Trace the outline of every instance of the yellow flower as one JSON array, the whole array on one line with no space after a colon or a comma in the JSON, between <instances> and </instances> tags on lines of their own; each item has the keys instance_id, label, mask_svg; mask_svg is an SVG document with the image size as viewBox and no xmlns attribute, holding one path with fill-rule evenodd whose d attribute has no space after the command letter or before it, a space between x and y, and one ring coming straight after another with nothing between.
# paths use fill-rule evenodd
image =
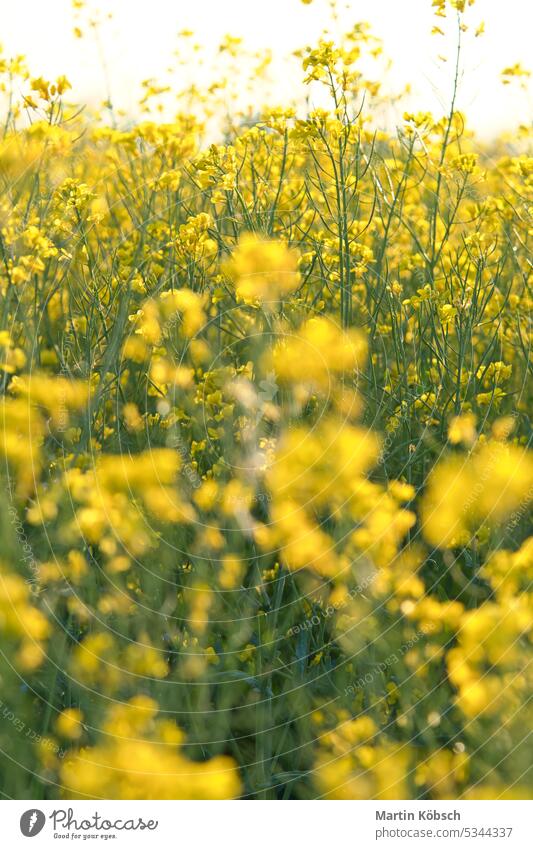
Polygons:
<instances>
[{"instance_id":1,"label":"yellow flower","mask_svg":"<svg viewBox=\"0 0 533 849\"><path fill-rule=\"evenodd\" d=\"M49 91L50 83L45 80L41 77L31 79L31 85L32 91L37 92L42 99L48 101L50 96Z\"/></svg>"},{"instance_id":2,"label":"yellow flower","mask_svg":"<svg viewBox=\"0 0 533 849\"><path fill-rule=\"evenodd\" d=\"M60 96L67 90L72 88L71 84L65 75L60 75L56 81L56 85L57 92Z\"/></svg>"},{"instance_id":3,"label":"yellow flower","mask_svg":"<svg viewBox=\"0 0 533 849\"><path fill-rule=\"evenodd\" d=\"M278 343L273 352L267 359L279 382L309 384L326 392L334 379L346 375L356 376L357 371L363 367L366 359L367 345L364 335L358 330L344 331L328 318L316 317L306 322L296 334L291 334Z\"/></svg>"},{"instance_id":4,"label":"yellow flower","mask_svg":"<svg viewBox=\"0 0 533 849\"><path fill-rule=\"evenodd\" d=\"M69 740L76 740L80 738L83 732L82 721L82 714L80 710L76 708L68 708L61 712L56 721L56 730L59 735Z\"/></svg>"},{"instance_id":5,"label":"yellow flower","mask_svg":"<svg viewBox=\"0 0 533 849\"><path fill-rule=\"evenodd\" d=\"M230 259L224 265L224 271L233 283L238 298L248 304L259 302L268 309L273 309L283 297L295 291L300 286L301 278L298 270L299 258L298 252L277 240L268 240L252 234L244 234L240 239Z\"/></svg>"},{"instance_id":6,"label":"yellow flower","mask_svg":"<svg viewBox=\"0 0 533 849\"><path fill-rule=\"evenodd\" d=\"M531 501L532 496L530 483L533 472L533 460L530 453L518 447L491 440L464 458L455 456L445 459L429 475L428 486L422 502L422 526L425 537L432 544L443 548L465 545L484 523L497 525L522 504Z\"/></svg>"},{"instance_id":7,"label":"yellow flower","mask_svg":"<svg viewBox=\"0 0 533 849\"><path fill-rule=\"evenodd\" d=\"M240 794L241 785L236 765L231 758L221 755L202 762L190 761L179 750L184 737L171 722L156 719L158 705L153 699L138 695L125 704L112 708L104 726L108 734L100 744L70 753L61 765L60 774L67 796L78 798L154 799L232 799Z\"/></svg>"},{"instance_id":8,"label":"yellow flower","mask_svg":"<svg viewBox=\"0 0 533 849\"><path fill-rule=\"evenodd\" d=\"M448 439L453 445L461 443L471 447L477 439L476 424L476 418L474 414L470 413L466 413L452 418L448 428Z\"/></svg>"},{"instance_id":9,"label":"yellow flower","mask_svg":"<svg viewBox=\"0 0 533 849\"><path fill-rule=\"evenodd\" d=\"M502 81L504 85L510 84L513 79L526 79L531 76L531 72L523 67L518 61L514 65L503 68L501 72Z\"/></svg>"},{"instance_id":10,"label":"yellow flower","mask_svg":"<svg viewBox=\"0 0 533 849\"><path fill-rule=\"evenodd\" d=\"M241 560L237 556L231 555L227 555L222 559L221 568L219 575L219 583L222 589L228 590L236 588L240 581L244 571L244 566Z\"/></svg>"}]
</instances>

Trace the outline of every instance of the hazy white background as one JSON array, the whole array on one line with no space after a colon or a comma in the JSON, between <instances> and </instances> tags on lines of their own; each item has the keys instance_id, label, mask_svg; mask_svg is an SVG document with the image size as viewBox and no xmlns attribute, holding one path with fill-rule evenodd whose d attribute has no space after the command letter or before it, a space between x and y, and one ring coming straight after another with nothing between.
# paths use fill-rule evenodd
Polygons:
<instances>
[{"instance_id":1,"label":"hazy white background","mask_svg":"<svg viewBox=\"0 0 533 849\"><path fill-rule=\"evenodd\" d=\"M105 59L114 104L134 115L141 79L163 76L177 47L177 31L193 29L197 40L214 52L226 32L242 37L251 49L268 47L274 52L273 78L270 95L280 103L291 95L298 65L284 66L284 58L297 48L315 42L330 18L328 0L316 0L309 6L297 0L103 0L88 0L87 9L114 16L102 28L101 49ZM473 28L465 34L464 73L457 107L467 111L470 123L485 137L531 120L531 97L517 85L503 86L500 80L501 68L519 61L529 68L533 5L532 0L478 0L467 12ZM430 0L347 0L339 5L340 26L349 26L359 20L369 20L376 35L383 39L385 52L393 62L386 86L397 91L408 81L414 86L409 108L441 111L448 104L453 77L455 28L452 14L446 25L433 16ZM74 17L70 0L20 0L16 3L3 1L1 39L6 54L26 53L33 73L52 78L64 72L74 85L74 100L95 104L106 98L107 93L101 58L90 30L81 42L73 36ZM174 77L176 86L182 87L203 72L191 62ZM451 32L445 38L429 35L434 22ZM484 19L487 33L474 39L473 30ZM438 53L448 57L447 64L437 59ZM263 94L257 91L258 106Z\"/></svg>"}]
</instances>

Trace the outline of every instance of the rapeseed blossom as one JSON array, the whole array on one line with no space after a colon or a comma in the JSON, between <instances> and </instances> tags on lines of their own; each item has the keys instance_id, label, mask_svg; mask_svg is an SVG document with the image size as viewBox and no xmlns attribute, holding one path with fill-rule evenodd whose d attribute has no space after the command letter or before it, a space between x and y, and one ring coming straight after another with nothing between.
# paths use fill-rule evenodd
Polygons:
<instances>
[{"instance_id":1,"label":"rapeseed blossom","mask_svg":"<svg viewBox=\"0 0 533 849\"><path fill-rule=\"evenodd\" d=\"M69 80L30 73L23 58L0 55L0 93L7 95L0 164L5 191L0 202L0 466L5 508L0 515L1 748L11 760L0 787L6 797L173 799L285 798L380 799L518 798L531 796L530 709L533 577L530 333L528 222L533 166L525 124L512 139L481 143L455 105L440 115L407 107L397 133L378 125L387 98L377 77L383 47L362 22L337 39L327 33L297 53L308 101L238 112L232 92L246 45L230 34L219 45L220 73L205 90L198 84L180 93L173 120L161 119L162 103L176 92L163 80L145 79L139 99L140 121L127 123L108 101L99 117L74 108ZM457 20L462 39L483 32L470 0L433 0L435 37ZM74 3L78 36L99 26L79 0ZM528 71L517 62L502 70L503 82L526 82ZM179 48L196 62L202 49L185 30ZM253 54L257 75L264 74L271 57ZM225 131L207 145L220 115Z\"/></svg>"}]
</instances>

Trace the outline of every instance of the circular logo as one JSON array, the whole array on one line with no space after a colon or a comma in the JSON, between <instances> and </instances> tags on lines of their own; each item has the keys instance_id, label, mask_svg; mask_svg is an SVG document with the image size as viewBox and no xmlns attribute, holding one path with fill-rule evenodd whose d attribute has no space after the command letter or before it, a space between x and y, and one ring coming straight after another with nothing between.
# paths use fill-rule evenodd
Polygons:
<instances>
[{"instance_id":1,"label":"circular logo","mask_svg":"<svg viewBox=\"0 0 533 849\"><path fill-rule=\"evenodd\" d=\"M38 809L29 809L23 813L20 819L20 829L23 835L27 837L33 837L40 833L45 824L46 818L44 813Z\"/></svg>"}]
</instances>

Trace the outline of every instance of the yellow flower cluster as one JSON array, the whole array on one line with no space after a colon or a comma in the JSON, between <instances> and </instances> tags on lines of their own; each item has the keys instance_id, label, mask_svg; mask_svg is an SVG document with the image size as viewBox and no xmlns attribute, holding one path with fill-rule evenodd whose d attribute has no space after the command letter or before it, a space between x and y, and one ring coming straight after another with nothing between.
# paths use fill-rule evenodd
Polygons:
<instances>
[{"instance_id":1,"label":"yellow flower cluster","mask_svg":"<svg viewBox=\"0 0 533 849\"><path fill-rule=\"evenodd\" d=\"M0 57L0 93L6 93L0 154L3 194L0 200L0 473L5 507L0 513L1 748L11 764L1 789L9 797L220 799L234 798L437 799L531 796L531 671L533 595L531 407L531 307L529 229L533 167L525 124L511 138L481 142L455 107L438 114L414 110L398 95L404 119L396 133L378 129L390 101L381 93L381 45L363 23L336 39L329 33L300 51L306 98L240 112L235 97L249 60L262 81L270 57L249 53L234 35L221 41L213 83L178 91L165 80L145 79L138 103L142 120L127 123L110 102L99 117L69 105L69 81L31 75L23 60ZM454 19L467 42L471 1L433 0L437 36ZM180 35L179 61L202 64L203 48L186 31ZM508 65L503 80L528 80L521 65ZM83 34L82 2L76 1L76 19ZM161 118L174 95L172 121Z\"/></svg>"},{"instance_id":2,"label":"yellow flower cluster","mask_svg":"<svg viewBox=\"0 0 533 849\"><path fill-rule=\"evenodd\" d=\"M237 297L247 304L252 304L257 301L268 308L274 308L280 299L298 289L301 279L298 270L299 260L298 253L280 242L261 239L251 234L244 234L240 239L230 259L224 266L225 272L234 285Z\"/></svg>"},{"instance_id":3,"label":"yellow flower cluster","mask_svg":"<svg viewBox=\"0 0 533 849\"><path fill-rule=\"evenodd\" d=\"M112 708L105 719L102 729L109 741L96 747L85 747L71 753L61 767L61 778L68 798L169 799L229 799L239 795L240 783L234 762L230 758L222 756L214 757L204 763L197 763L186 758L179 749L185 737L172 721L157 718L158 704L146 696L136 696L123 705Z\"/></svg>"},{"instance_id":4,"label":"yellow flower cluster","mask_svg":"<svg viewBox=\"0 0 533 849\"><path fill-rule=\"evenodd\" d=\"M514 510L523 505L525 511L533 496L531 481L533 477L533 460L530 454L523 449L500 441L490 440L466 456L453 456L438 464L429 477L427 491L422 502L421 517L424 534L431 544L444 548L468 544L472 535L479 534L487 525L504 523Z\"/></svg>"}]
</instances>

